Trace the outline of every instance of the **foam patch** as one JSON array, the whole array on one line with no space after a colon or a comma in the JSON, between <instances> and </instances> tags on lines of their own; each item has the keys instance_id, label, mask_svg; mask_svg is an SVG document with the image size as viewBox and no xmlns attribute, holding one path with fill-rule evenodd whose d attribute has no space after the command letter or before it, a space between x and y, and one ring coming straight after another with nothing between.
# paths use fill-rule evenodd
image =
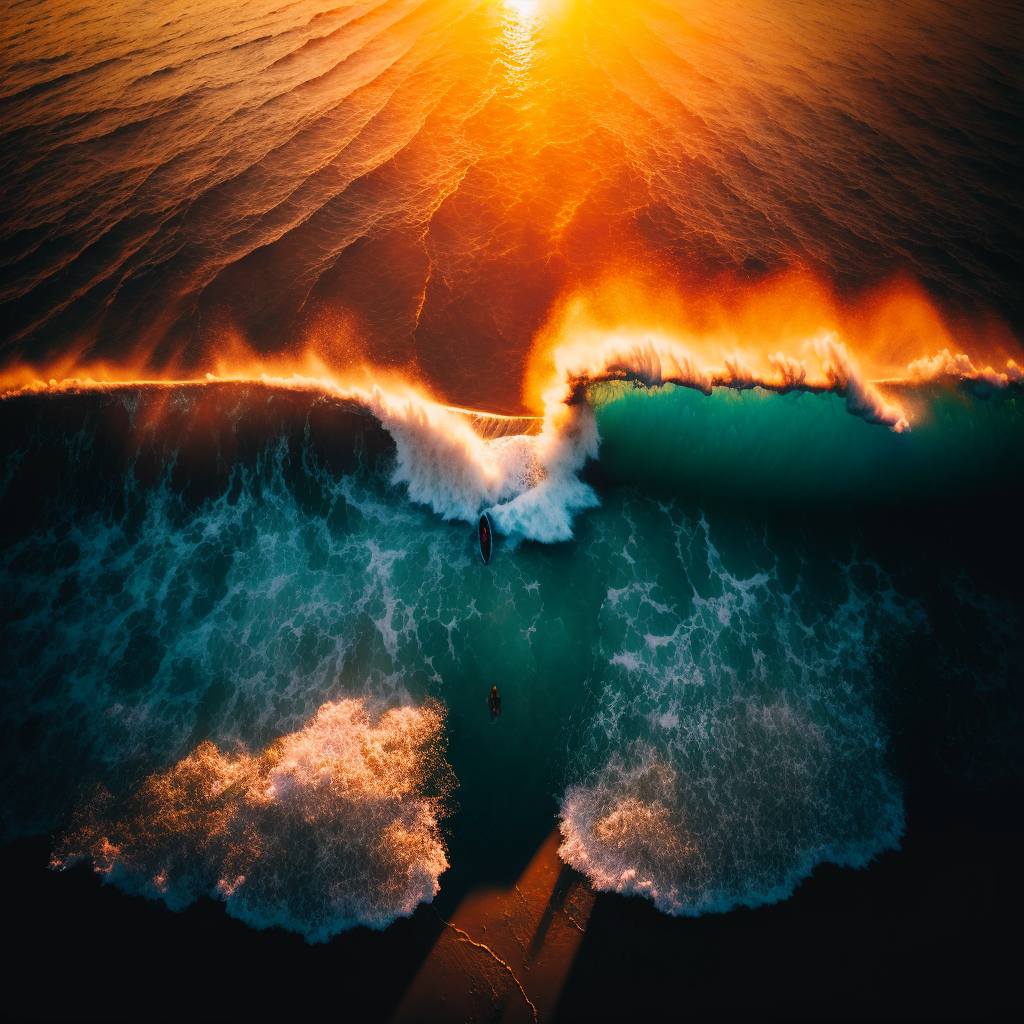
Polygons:
<instances>
[{"instance_id":1,"label":"foam patch","mask_svg":"<svg viewBox=\"0 0 1024 1024\"><path fill-rule=\"evenodd\" d=\"M177 911L203 895L224 899L231 914L258 928L278 925L320 942L359 923L380 929L434 897L448 862L438 823L455 779L443 756L444 711L438 703L394 708L375 716L365 700L347 699L323 705L306 728L282 738L261 754L222 751L207 741L164 773L152 774L122 806L103 791L80 814L51 862L58 869L90 857L96 870L128 891L161 899Z\"/></svg>"}]
</instances>

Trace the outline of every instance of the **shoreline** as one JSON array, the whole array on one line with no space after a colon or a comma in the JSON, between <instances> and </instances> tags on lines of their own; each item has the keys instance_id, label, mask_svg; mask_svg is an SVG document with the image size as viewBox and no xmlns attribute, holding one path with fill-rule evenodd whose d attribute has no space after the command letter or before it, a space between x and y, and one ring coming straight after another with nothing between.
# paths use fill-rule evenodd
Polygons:
<instances>
[{"instance_id":1,"label":"shoreline","mask_svg":"<svg viewBox=\"0 0 1024 1024\"><path fill-rule=\"evenodd\" d=\"M784 1018L803 1019L998 1017L1022 1006L1012 947L1002 937L1024 908L1013 848L1024 783L1000 783L978 792L946 778L907 789L907 833L901 850L884 854L864 871L821 865L784 903L698 918L668 918L642 898L599 893L550 1021L567 1022L685 1015L698 1019ZM346 1005L353 1020L389 1020L444 932L447 924L429 904L380 933L360 927L315 947L278 928L259 932L227 916L224 905L205 898L181 913L108 886L85 864L60 874L48 870L49 838L18 839L0 849L8 885L7 924L16 949L9 962L8 1006L11 1019L85 1018L129 1012L155 1019L222 1016L262 1019ZM448 904L470 893L448 893Z\"/></svg>"}]
</instances>

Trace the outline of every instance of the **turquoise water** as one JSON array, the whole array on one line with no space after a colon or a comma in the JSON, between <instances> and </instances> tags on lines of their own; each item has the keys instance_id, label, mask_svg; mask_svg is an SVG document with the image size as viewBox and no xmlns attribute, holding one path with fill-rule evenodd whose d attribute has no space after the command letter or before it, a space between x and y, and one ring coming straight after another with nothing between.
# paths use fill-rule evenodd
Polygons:
<instances>
[{"instance_id":1,"label":"turquoise water","mask_svg":"<svg viewBox=\"0 0 1024 1024\"><path fill-rule=\"evenodd\" d=\"M937 633L922 549L878 542L870 522L917 515L892 499L948 459L932 490L989 487L1019 478L1020 406L1014 390L986 399L949 391L933 402L931 425L899 436L840 411L833 396L624 391L608 384L594 399L602 453L582 471L599 503L574 515L572 540L552 545L506 536L488 567L481 565L472 526L411 500L394 446L372 418L322 399L233 389L180 391L173 406L146 389L102 395L9 399L3 500L4 822L7 836L45 831L64 836L61 859L92 853L110 837L109 878L180 907L206 891L253 925L280 924L318 940L358 922L380 927L484 864L521 863L558 820L565 857L601 888L644 895L669 914L692 914L781 900L821 861L860 866L900 841L903 819L901 772L889 754L890 708L901 687L901 649L930 648L916 674L935 672L963 652ZM223 759L189 799L206 815L228 800L230 849L202 838L181 849L154 826L138 787L194 757L209 740ZM1001 671L984 666L997 714L1017 654L1012 612L973 588L953 559L941 585L976 622L971 642L1003 658ZM233 789L230 763L290 744L304 753ZM835 511L813 512L812 496L875 503L864 523ZM443 744L458 788L438 784L449 769L415 759L424 742ZM240 856L264 866L260 884L227 878L225 864ZM423 734L388 733L382 715L406 708ZM359 711L318 734L311 724L324 706ZM495 683L503 695L502 717L492 725L484 698ZM414 816L416 844L386 831ZM281 893L311 886L319 909ZM135 826L117 825L118 806L143 815ZM701 490L742 500L697 502ZM407 773L408 790L394 790L395 769ZM788 510L761 494L807 505ZM349 850L338 867L339 827Z\"/></svg>"},{"instance_id":2,"label":"turquoise water","mask_svg":"<svg viewBox=\"0 0 1024 1024\"><path fill-rule=\"evenodd\" d=\"M738 390L717 387L711 396L671 384L653 391L616 383L599 385L591 390L602 438L601 463L611 477L727 500L795 505L943 499L955 495L981 494L1020 469L1019 440L1023 431L1020 391L996 392L981 383L966 381L955 388L940 385L890 386L885 392L908 409L914 426L905 434L896 434L847 413L844 399L833 394L772 394L760 389Z\"/></svg>"}]
</instances>

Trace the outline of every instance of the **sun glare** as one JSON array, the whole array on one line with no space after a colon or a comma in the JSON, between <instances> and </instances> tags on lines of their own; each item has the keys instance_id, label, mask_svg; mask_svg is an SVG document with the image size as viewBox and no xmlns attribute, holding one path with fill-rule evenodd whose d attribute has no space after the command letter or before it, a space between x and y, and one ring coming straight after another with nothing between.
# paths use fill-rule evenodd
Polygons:
<instances>
[{"instance_id":1,"label":"sun glare","mask_svg":"<svg viewBox=\"0 0 1024 1024\"><path fill-rule=\"evenodd\" d=\"M512 12L521 20L531 19L537 15L540 4L540 0L504 0L504 6Z\"/></svg>"}]
</instances>

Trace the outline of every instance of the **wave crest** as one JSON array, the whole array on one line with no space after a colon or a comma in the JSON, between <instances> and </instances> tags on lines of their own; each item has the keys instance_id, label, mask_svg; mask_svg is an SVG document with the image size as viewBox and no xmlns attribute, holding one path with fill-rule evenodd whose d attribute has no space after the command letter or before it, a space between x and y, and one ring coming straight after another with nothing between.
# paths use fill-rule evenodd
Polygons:
<instances>
[{"instance_id":1,"label":"wave crest","mask_svg":"<svg viewBox=\"0 0 1024 1024\"><path fill-rule=\"evenodd\" d=\"M1006 362L1006 371L1001 373L997 371L990 365L978 370L966 353L951 353L949 349L945 348L933 357L922 357L910 363L908 367L910 378L915 381L930 381L940 379L944 377L962 380L974 380L983 382L995 388L1006 388L1010 382L1024 382L1024 371L1012 358Z\"/></svg>"},{"instance_id":2,"label":"wave crest","mask_svg":"<svg viewBox=\"0 0 1024 1024\"><path fill-rule=\"evenodd\" d=\"M700 366L694 353L675 340L648 338L641 342L612 335L602 338L588 337L561 347L553 354L557 379L565 384L557 384L545 394L546 406L557 400L568 403L582 401L591 385L612 381L628 381L650 388L673 384L710 394L718 386L742 391L757 387L777 394L795 391L818 393L832 392L846 399L847 411L872 423L884 425L898 433L908 430L911 423L901 406L887 401L866 377L836 332L824 332L812 340L813 350L821 365L818 373L809 372L806 362L781 352L767 354L768 373L756 368L741 353L723 357L720 365Z\"/></svg>"}]
</instances>

